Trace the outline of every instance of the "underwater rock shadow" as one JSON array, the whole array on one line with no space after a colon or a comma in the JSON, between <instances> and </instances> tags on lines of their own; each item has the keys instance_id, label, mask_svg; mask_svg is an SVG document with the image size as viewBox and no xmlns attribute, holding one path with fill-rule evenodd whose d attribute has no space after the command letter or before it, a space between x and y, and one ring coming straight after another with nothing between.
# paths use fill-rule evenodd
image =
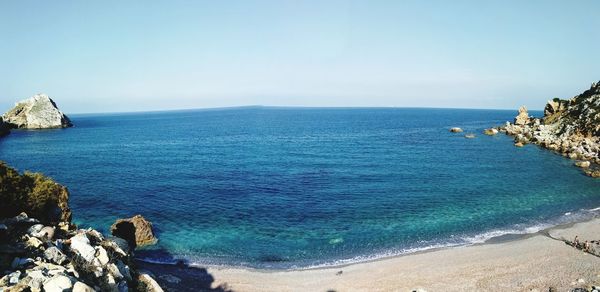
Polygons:
<instances>
[{"instance_id":1,"label":"underwater rock shadow","mask_svg":"<svg viewBox=\"0 0 600 292\"><path fill-rule=\"evenodd\" d=\"M188 262L180 259L176 259L167 251L163 249L157 250L144 250L136 251L136 256L135 263L139 270L146 270L153 274L154 278L165 291L188 291L211 292L235 292L225 283L213 288L212 286L216 279L208 272L206 268L200 267L190 266ZM152 258L158 256L163 263L154 263L142 260L145 258Z\"/></svg>"}]
</instances>

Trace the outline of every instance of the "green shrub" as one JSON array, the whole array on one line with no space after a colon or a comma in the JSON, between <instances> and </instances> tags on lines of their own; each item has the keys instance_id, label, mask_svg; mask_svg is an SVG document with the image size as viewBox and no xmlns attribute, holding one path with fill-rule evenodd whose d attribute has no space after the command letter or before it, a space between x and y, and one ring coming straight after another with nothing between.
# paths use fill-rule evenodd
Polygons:
<instances>
[{"instance_id":1,"label":"green shrub","mask_svg":"<svg viewBox=\"0 0 600 292\"><path fill-rule=\"evenodd\" d=\"M68 200L69 194L67 189L44 175L37 173L26 172L22 175L17 171L9 166L5 163L0 161L0 218L12 217L22 212L26 213L30 216L38 219L43 222L50 223L56 223L62 221L70 221L71 217L71 213L68 204Z\"/></svg>"}]
</instances>

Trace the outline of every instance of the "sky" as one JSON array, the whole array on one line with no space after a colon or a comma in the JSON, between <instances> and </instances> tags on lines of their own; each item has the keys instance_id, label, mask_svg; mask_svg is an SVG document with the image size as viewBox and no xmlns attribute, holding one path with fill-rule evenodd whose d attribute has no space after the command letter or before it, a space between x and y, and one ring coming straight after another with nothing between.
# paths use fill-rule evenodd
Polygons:
<instances>
[{"instance_id":1,"label":"sky","mask_svg":"<svg viewBox=\"0 0 600 292\"><path fill-rule=\"evenodd\" d=\"M589 0L569 1L459 1L283 1L59 1L0 1L0 111L8 110L15 102L38 93L47 93L66 113L115 112L260 105L289 106L501 108L514 109L521 105L540 110L547 100L554 97L569 98L588 88L592 82L600 80L600 1Z\"/></svg>"}]
</instances>

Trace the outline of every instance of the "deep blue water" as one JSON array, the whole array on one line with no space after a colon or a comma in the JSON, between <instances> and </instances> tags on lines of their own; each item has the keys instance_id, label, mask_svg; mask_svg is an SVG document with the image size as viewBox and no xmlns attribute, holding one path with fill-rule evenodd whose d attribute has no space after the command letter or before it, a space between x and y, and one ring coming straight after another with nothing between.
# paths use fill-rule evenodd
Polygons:
<instances>
[{"instance_id":1,"label":"deep blue water","mask_svg":"<svg viewBox=\"0 0 600 292\"><path fill-rule=\"evenodd\" d=\"M312 109L254 107L231 109L71 116L76 127L62 130L16 131L0 142L0 158L20 170L40 171L69 187L75 223L106 230L115 219L140 213L152 221L158 231L159 243L140 254L154 260L165 260L170 257L181 258L200 264L229 264L259 267L287 268L346 262L413 251L437 246L467 244L509 232L531 232L545 226L580 219L594 213L588 210L600 206L600 181L585 177L569 160L534 146L515 148L510 138L503 135L491 137L480 134L483 129L513 119L516 111L425 109ZM448 127L459 126L478 135L475 139L465 139L463 134L448 133Z\"/></svg>"}]
</instances>

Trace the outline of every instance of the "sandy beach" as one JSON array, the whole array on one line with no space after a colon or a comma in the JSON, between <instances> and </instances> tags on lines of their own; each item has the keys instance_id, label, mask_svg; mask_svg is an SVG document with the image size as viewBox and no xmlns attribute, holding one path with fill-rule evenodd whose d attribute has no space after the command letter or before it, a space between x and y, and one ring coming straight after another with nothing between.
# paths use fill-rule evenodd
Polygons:
<instances>
[{"instance_id":1,"label":"sandy beach","mask_svg":"<svg viewBox=\"0 0 600 292\"><path fill-rule=\"evenodd\" d=\"M192 272L182 273L182 268L151 265L145 266L157 275L162 286L179 290L194 289L244 291L412 291L420 289L427 291L548 291L551 287L557 289L552 291L566 291L578 287L588 287L600 284L600 258L567 245L561 239L573 239L576 234L582 241L600 239L600 219L597 218L589 221L563 226L556 227L509 241L482 244L471 246L450 248L337 267L307 270L287 271L272 271L216 267L204 269L197 269L196 273ZM175 284L169 273L178 277L179 283Z\"/></svg>"}]
</instances>

